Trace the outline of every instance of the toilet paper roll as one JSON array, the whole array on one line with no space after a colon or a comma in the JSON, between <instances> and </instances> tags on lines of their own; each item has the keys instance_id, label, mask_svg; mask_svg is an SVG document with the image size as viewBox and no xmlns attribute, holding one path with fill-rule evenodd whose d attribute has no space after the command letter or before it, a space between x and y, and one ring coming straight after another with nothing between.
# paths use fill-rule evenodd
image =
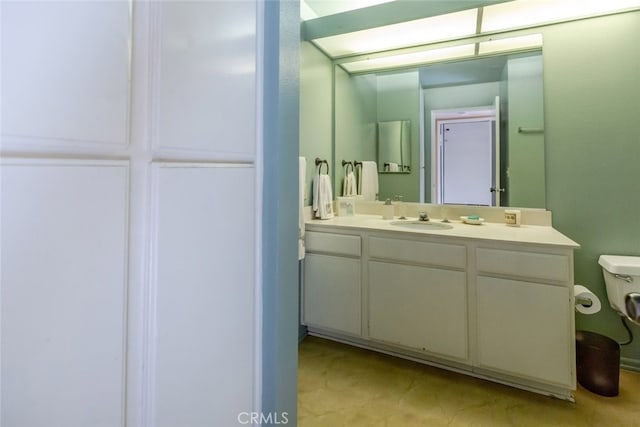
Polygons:
<instances>
[{"instance_id":1,"label":"toilet paper roll","mask_svg":"<svg viewBox=\"0 0 640 427\"><path fill-rule=\"evenodd\" d=\"M581 285L574 285L574 296L576 300L576 304L575 308L579 313L586 314L593 314L599 312L601 309L601 303L598 297L587 288ZM578 303L579 300L587 300L591 302L591 306L586 306Z\"/></svg>"}]
</instances>

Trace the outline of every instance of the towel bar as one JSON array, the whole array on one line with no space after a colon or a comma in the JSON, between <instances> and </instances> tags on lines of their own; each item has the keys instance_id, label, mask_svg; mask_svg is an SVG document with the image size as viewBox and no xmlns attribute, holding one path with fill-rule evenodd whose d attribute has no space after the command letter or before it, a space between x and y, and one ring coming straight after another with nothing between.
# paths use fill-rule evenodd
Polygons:
<instances>
[{"instance_id":1,"label":"towel bar","mask_svg":"<svg viewBox=\"0 0 640 427\"><path fill-rule=\"evenodd\" d=\"M399 172L408 171L410 172L411 171L411 167L408 165L398 165L399 169ZM384 164L383 162L383 167L384 171L389 172L390 170L390 164L389 162L385 162Z\"/></svg>"},{"instance_id":2,"label":"towel bar","mask_svg":"<svg viewBox=\"0 0 640 427\"><path fill-rule=\"evenodd\" d=\"M544 129L542 128L528 128L518 127L518 133L544 133Z\"/></svg>"}]
</instances>

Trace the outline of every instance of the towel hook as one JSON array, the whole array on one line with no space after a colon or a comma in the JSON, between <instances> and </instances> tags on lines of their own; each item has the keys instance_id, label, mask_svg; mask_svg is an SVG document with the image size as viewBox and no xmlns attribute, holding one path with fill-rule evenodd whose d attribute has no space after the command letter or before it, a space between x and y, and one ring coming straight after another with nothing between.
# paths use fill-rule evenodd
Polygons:
<instances>
[{"instance_id":1,"label":"towel hook","mask_svg":"<svg viewBox=\"0 0 640 427\"><path fill-rule=\"evenodd\" d=\"M327 161L319 158L316 158L315 161L315 165L318 166L318 173L321 174L322 164L325 164L327 168L327 169L326 173L329 174L329 165Z\"/></svg>"},{"instance_id":2,"label":"towel hook","mask_svg":"<svg viewBox=\"0 0 640 427\"><path fill-rule=\"evenodd\" d=\"M345 167L346 165L345 172L348 173L349 173L349 166L351 167L351 171L354 172L354 166L352 162L344 160L342 160L342 166Z\"/></svg>"}]
</instances>

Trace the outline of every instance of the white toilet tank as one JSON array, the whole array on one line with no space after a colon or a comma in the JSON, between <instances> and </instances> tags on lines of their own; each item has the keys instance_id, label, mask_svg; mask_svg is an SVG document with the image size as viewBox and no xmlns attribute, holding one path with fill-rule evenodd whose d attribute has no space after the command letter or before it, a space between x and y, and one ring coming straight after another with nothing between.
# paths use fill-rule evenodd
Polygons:
<instances>
[{"instance_id":1,"label":"white toilet tank","mask_svg":"<svg viewBox=\"0 0 640 427\"><path fill-rule=\"evenodd\" d=\"M611 307L619 313L640 324L640 257L630 256L601 255L599 258L599 263L602 267L605 280L607 294Z\"/></svg>"}]
</instances>

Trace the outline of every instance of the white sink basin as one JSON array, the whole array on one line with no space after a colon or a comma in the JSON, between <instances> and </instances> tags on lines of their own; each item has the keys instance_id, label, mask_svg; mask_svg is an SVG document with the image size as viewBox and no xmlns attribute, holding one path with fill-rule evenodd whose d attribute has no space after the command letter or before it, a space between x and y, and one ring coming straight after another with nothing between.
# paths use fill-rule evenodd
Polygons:
<instances>
[{"instance_id":1,"label":"white sink basin","mask_svg":"<svg viewBox=\"0 0 640 427\"><path fill-rule=\"evenodd\" d=\"M442 230L451 229L454 227L447 223L413 220L402 220L398 221L392 221L390 224L394 226L398 226L411 229L418 230Z\"/></svg>"}]
</instances>

